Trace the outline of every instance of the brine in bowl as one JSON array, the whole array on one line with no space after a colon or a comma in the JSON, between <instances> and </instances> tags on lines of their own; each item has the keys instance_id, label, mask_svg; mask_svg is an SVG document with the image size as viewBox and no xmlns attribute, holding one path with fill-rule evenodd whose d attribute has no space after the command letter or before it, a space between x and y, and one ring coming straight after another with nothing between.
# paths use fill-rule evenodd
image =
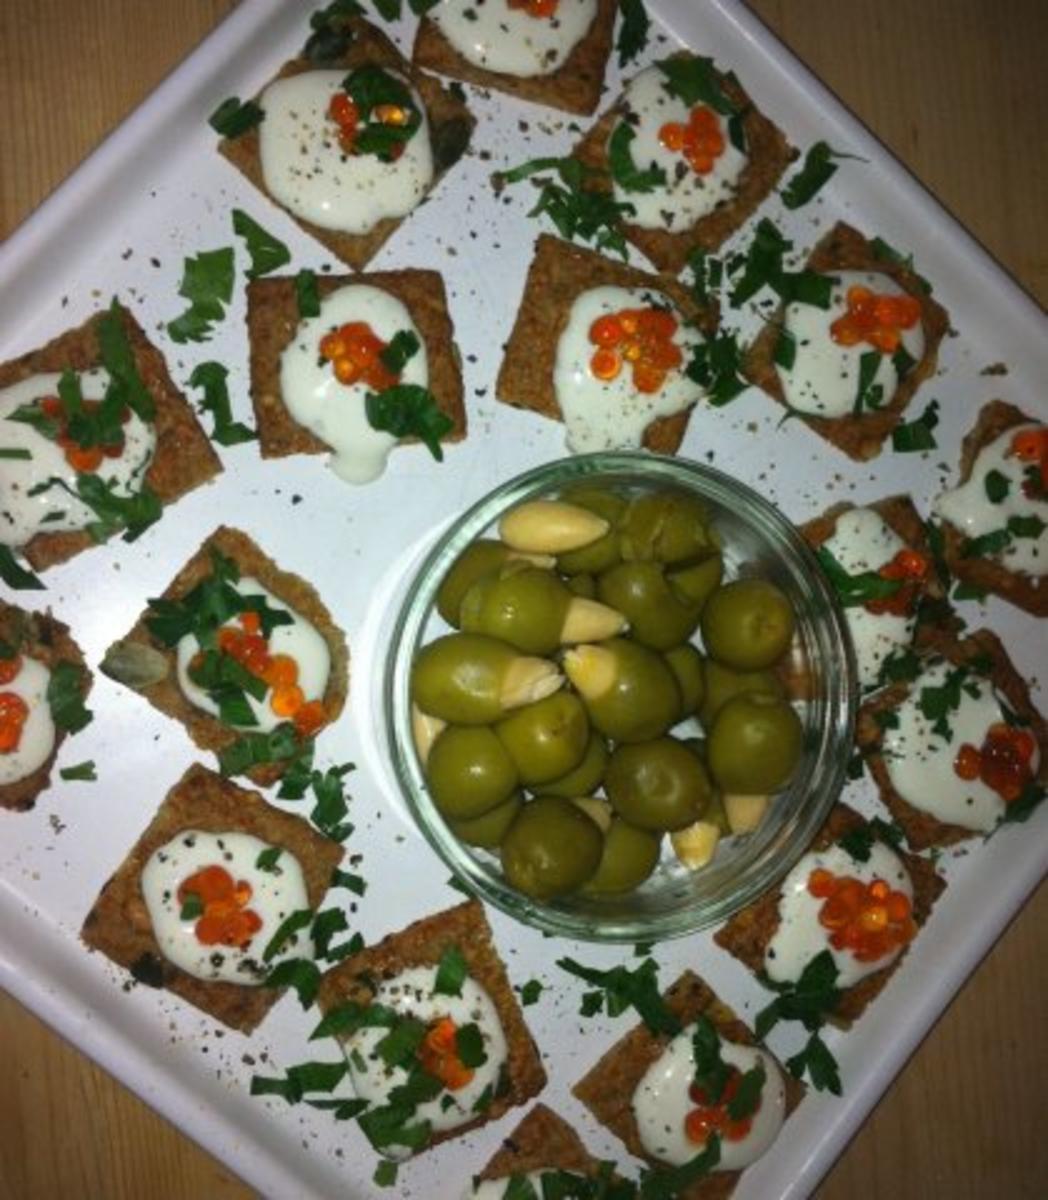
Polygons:
<instances>
[{"instance_id":1,"label":"brine in bowl","mask_svg":"<svg viewBox=\"0 0 1048 1200\"><path fill-rule=\"evenodd\" d=\"M842 788L852 744L857 688L851 644L838 600L799 533L772 504L728 475L693 462L641 453L580 455L538 467L495 489L449 526L412 578L394 626L383 679L384 718L392 766L413 818L433 849L467 888L512 916L551 933L597 942L647 942L682 936L722 921L777 882L804 852ZM553 527L562 511L545 502L568 503L568 532ZM648 582L667 600L646 608ZM762 600L756 618L736 601ZM713 650L730 655L731 668L714 660ZM578 508L597 515L589 526Z\"/></svg>"}]
</instances>

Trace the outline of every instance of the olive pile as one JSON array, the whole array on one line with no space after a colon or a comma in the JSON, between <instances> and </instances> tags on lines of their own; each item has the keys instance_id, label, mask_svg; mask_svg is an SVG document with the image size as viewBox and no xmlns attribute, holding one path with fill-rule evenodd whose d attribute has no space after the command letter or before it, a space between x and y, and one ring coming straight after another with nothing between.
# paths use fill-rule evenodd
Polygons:
<instances>
[{"instance_id":1,"label":"olive pile","mask_svg":"<svg viewBox=\"0 0 1048 1200\"><path fill-rule=\"evenodd\" d=\"M498 851L507 882L529 896L545 900L577 891L596 896L627 892L644 882L660 860L662 835L668 833L679 859L694 868L709 860L721 834L755 828L771 795L787 783L801 754L802 728L775 671L793 641L794 615L785 594L762 578L722 582L724 560L703 503L687 493L668 488L625 493L591 482L568 489L557 500L529 501L508 512L499 524L499 538L473 541L440 582L436 608L454 631L423 646L412 669L413 730L432 799L453 832L468 844ZM668 731L693 718L705 737L677 738Z\"/></svg>"}]
</instances>

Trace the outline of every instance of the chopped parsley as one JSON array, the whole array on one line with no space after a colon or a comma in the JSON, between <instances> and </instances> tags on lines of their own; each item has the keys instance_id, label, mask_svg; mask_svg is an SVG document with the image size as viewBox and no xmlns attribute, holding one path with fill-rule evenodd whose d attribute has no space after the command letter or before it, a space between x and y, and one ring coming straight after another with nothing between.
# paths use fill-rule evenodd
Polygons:
<instances>
[{"instance_id":1,"label":"chopped parsley","mask_svg":"<svg viewBox=\"0 0 1048 1200\"><path fill-rule=\"evenodd\" d=\"M826 1018L838 1004L842 993L837 986L838 969L828 948L822 951L808 963L795 983L776 984L765 977L761 982L778 993L775 999L757 1014L754 1027L757 1038L763 1041L780 1020L798 1021L811 1035L804 1050L785 1064L798 1079L807 1072L816 1090L829 1090L837 1095L842 1093L836 1061L818 1034Z\"/></svg>"},{"instance_id":2,"label":"chopped parsley","mask_svg":"<svg viewBox=\"0 0 1048 1200\"><path fill-rule=\"evenodd\" d=\"M218 754L221 775L226 776L244 774L255 766L288 761L294 761L312 753L313 744L310 739L302 740L292 722L283 722L268 732L242 732L234 742L220 750Z\"/></svg>"},{"instance_id":3,"label":"chopped parsley","mask_svg":"<svg viewBox=\"0 0 1048 1200\"><path fill-rule=\"evenodd\" d=\"M1005 527L964 541L961 546L960 553L963 558L981 557L998 554L1009 547L1015 538L1039 538L1045 527L1045 522L1035 515L1028 516L1013 516L1008 519Z\"/></svg>"},{"instance_id":4,"label":"chopped parsley","mask_svg":"<svg viewBox=\"0 0 1048 1200\"><path fill-rule=\"evenodd\" d=\"M421 347L419 339L414 332L407 330L398 330L389 343L379 356L381 362L391 374L398 376L403 372L408 361L418 353Z\"/></svg>"},{"instance_id":5,"label":"chopped parsley","mask_svg":"<svg viewBox=\"0 0 1048 1200\"><path fill-rule=\"evenodd\" d=\"M443 461L441 438L454 428L454 422L439 407L435 398L428 389L414 384L397 384L379 393L367 392L365 400L365 410L368 421L372 428L389 433L398 438L417 436L437 461Z\"/></svg>"},{"instance_id":6,"label":"chopped parsley","mask_svg":"<svg viewBox=\"0 0 1048 1200\"><path fill-rule=\"evenodd\" d=\"M826 546L822 544L816 551L816 559L833 586L842 607L860 607L872 601L890 598L900 590L903 580L886 579L876 572L868 571L851 574L844 569Z\"/></svg>"},{"instance_id":7,"label":"chopped parsley","mask_svg":"<svg viewBox=\"0 0 1048 1200\"><path fill-rule=\"evenodd\" d=\"M727 331L721 331L694 347L691 360L685 370L687 377L706 389L706 398L713 406L720 407L731 402L749 386L747 380L741 376L742 353L735 335Z\"/></svg>"},{"instance_id":8,"label":"chopped parsley","mask_svg":"<svg viewBox=\"0 0 1048 1200\"><path fill-rule=\"evenodd\" d=\"M252 101L241 102L238 97L232 96L220 103L208 118L208 123L214 131L227 138L234 139L258 125L265 117L264 111Z\"/></svg>"},{"instance_id":9,"label":"chopped parsley","mask_svg":"<svg viewBox=\"0 0 1048 1200\"><path fill-rule=\"evenodd\" d=\"M636 135L634 130L626 120L618 122L608 141L608 162L612 178L625 192L649 193L666 184L665 170L653 164L645 169L638 168L632 156L631 145Z\"/></svg>"},{"instance_id":10,"label":"chopped parsley","mask_svg":"<svg viewBox=\"0 0 1048 1200\"><path fill-rule=\"evenodd\" d=\"M838 843L855 861L864 863L869 861L874 842L879 841L896 850L900 848L904 836L901 828L893 822L887 822L878 816L850 830L839 839Z\"/></svg>"},{"instance_id":11,"label":"chopped parsley","mask_svg":"<svg viewBox=\"0 0 1048 1200\"><path fill-rule=\"evenodd\" d=\"M314 272L307 268L302 268L295 277L295 284L296 302L299 315L302 319L318 316L320 312L320 299L316 276Z\"/></svg>"},{"instance_id":12,"label":"chopped parsley","mask_svg":"<svg viewBox=\"0 0 1048 1200\"><path fill-rule=\"evenodd\" d=\"M398 1163L390 1160L382 1160L377 1164L372 1178L375 1185L381 1188L393 1187L397 1183L398 1169Z\"/></svg>"},{"instance_id":13,"label":"chopped parsley","mask_svg":"<svg viewBox=\"0 0 1048 1200\"><path fill-rule=\"evenodd\" d=\"M191 387L203 389L204 395L200 405L201 412L210 413L214 419L213 440L224 446L230 446L255 439L255 432L242 423L233 420L231 402L226 382L228 375L228 369L217 361L209 361L196 365L188 381Z\"/></svg>"},{"instance_id":14,"label":"chopped parsley","mask_svg":"<svg viewBox=\"0 0 1048 1200\"><path fill-rule=\"evenodd\" d=\"M543 985L538 979L531 979L520 986L519 990L521 1006L527 1007L537 1003L543 990Z\"/></svg>"},{"instance_id":15,"label":"chopped parsley","mask_svg":"<svg viewBox=\"0 0 1048 1200\"><path fill-rule=\"evenodd\" d=\"M622 219L635 213L635 207L627 202L617 202L609 191L594 185L606 179L606 172L585 165L573 157L557 158L548 157L530 160L506 172L498 172L494 178L496 192L506 184L512 184L551 171L560 182L548 176L537 180L541 187L538 202L527 214L532 217L547 214L561 236L570 241L576 239L593 244L599 250L611 251L625 259L627 255L625 239L620 227Z\"/></svg>"},{"instance_id":16,"label":"chopped parsley","mask_svg":"<svg viewBox=\"0 0 1048 1200\"><path fill-rule=\"evenodd\" d=\"M233 227L235 234L245 239L245 244L252 263L245 274L250 280L266 275L290 262L291 256L287 247L267 231L244 211L234 208L232 212Z\"/></svg>"},{"instance_id":17,"label":"chopped parsley","mask_svg":"<svg viewBox=\"0 0 1048 1200\"><path fill-rule=\"evenodd\" d=\"M283 848L279 846L270 846L265 850L260 852L256 859L255 866L258 870L279 875L280 869L277 865L279 859L283 852Z\"/></svg>"},{"instance_id":18,"label":"chopped parsley","mask_svg":"<svg viewBox=\"0 0 1048 1200\"><path fill-rule=\"evenodd\" d=\"M462 988L467 976L467 964L460 948L456 945L451 945L445 949L440 959L433 988L434 994L443 994L460 997Z\"/></svg>"},{"instance_id":19,"label":"chopped parsley","mask_svg":"<svg viewBox=\"0 0 1048 1200\"><path fill-rule=\"evenodd\" d=\"M922 414L914 421L896 426L892 431L892 449L898 453L906 453L931 450L938 447L933 432L939 421L938 411L939 407L938 401L932 399Z\"/></svg>"},{"instance_id":20,"label":"chopped parsley","mask_svg":"<svg viewBox=\"0 0 1048 1200\"><path fill-rule=\"evenodd\" d=\"M650 21L645 9L643 0L618 0L620 23L616 43L619 67L623 66L634 59L646 47L649 35Z\"/></svg>"},{"instance_id":21,"label":"chopped parsley","mask_svg":"<svg viewBox=\"0 0 1048 1200\"><path fill-rule=\"evenodd\" d=\"M33 457L32 453L29 449L20 447L0 447L0 460L15 461L31 461ZM7 419L16 419L13 415Z\"/></svg>"},{"instance_id":22,"label":"chopped parsley","mask_svg":"<svg viewBox=\"0 0 1048 1200\"><path fill-rule=\"evenodd\" d=\"M807 150L802 168L789 179L781 192L783 203L789 210L797 209L810 201L832 177L838 169L836 160L857 157L835 151L824 141L818 141Z\"/></svg>"},{"instance_id":23,"label":"chopped parsley","mask_svg":"<svg viewBox=\"0 0 1048 1200\"><path fill-rule=\"evenodd\" d=\"M731 305L738 307L754 296L765 286L770 286L785 303L795 302L809 304L822 309L829 307L836 277L807 270L792 272L785 270L783 260L792 245L771 221L765 218L758 223L752 240L740 263L741 275L735 284L730 297Z\"/></svg>"},{"instance_id":24,"label":"chopped parsley","mask_svg":"<svg viewBox=\"0 0 1048 1200\"><path fill-rule=\"evenodd\" d=\"M96 764L91 760L60 769L60 778L66 781L97 782Z\"/></svg>"},{"instance_id":25,"label":"chopped parsley","mask_svg":"<svg viewBox=\"0 0 1048 1200\"><path fill-rule=\"evenodd\" d=\"M92 721L93 715L84 702L87 680L86 669L78 664L65 661L58 663L52 668L46 691L46 697L53 722L58 729L70 734L76 734Z\"/></svg>"},{"instance_id":26,"label":"chopped parsley","mask_svg":"<svg viewBox=\"0 0 1048 1200\"><path fill-rule=\"evenodd\" d=\"M38 577L18 562L11 547L0 543L0 580L8 586L15 590L42 590L45 586Z\"/></svg>"},{"instance_id":27,"label":"chopped parsley","mask_svg":"<svg viewBox=\"0 0 1048 1200\"><path fill-rule=\"evenodd\" d=\"M288 1068L284 1079L253 1076L250 1089L251 1095L277 1095L292 1105L302 1100L307 1092L331 1093L341 1082L348 1071L348 1064L343 1060L336 1062L308 1062Z\"/></svg>"},{"instance_id":28,"label":"chopped parsley","mask_svg":"<svg viewBox=\"0 0 1048 1200\"><path fill-rule=\"evenodd\" d=\"M213 325L224 318L226 306L231 302L234 282L234 252L230 246L206 252L184 259L183 275L178 294L189 301L190 308L166 325L168 334L177 343L206 341L211 337Z\"/></svg>"},{"instance_id":29,"label":"chopped parsley","mask_svg":"<svg viewBox=\"0 0 1048 1200\"><path fill-rule=\"evenodd\" d=\"M665 1200L682 1195L691 1185L706 1177L720 1163L720 1136L712 1132L708 1137L704 1148L697 1156L681 1166L668 1169L656 1169L642 1172L639 1191L640 1200Z\"/></svg>"},{"instance_id":30,"label":"chopped parsley","mask_svg":"<svg viewBox=\"0 0 1048 1200\"><path fill-rule=\"evenodd\" d=\"M587 993L588 997L596 997L596 1007L584 1015L593 1015L606 1002L608 1016L614 1017L633 1007L646 1025L653 1033L674 1035L680 1031L680 1022L666 1005L659 991L656 965L653 959L647 958L634 970L621 965L608 970L587 967L570 958L557 959L557 966L589 983L596 985L599 991Z\"/></svg>"},{"instance_id":31,"label":"chopped parsley","mask_svg":"<svg viewBox=\"0 0 1048 1200\"><path fill-rule=\"evenodd\" d=\"M421 126L422 117L407 86L379 66L367 64L352 70L343 81L342 86L357 108L360 122L352 144L352 154L357 155L373 155L383 162L393 162ZM389 106L399 109L407 116L401 124L387 124L379 120L371 120L374 109Z\"/></svg>"},{"instance_id":32,"label":"chopped parsley","mask_svg":"<svg viewBox=\"0 0 1048 1200\"><path fill-rule=\"evenodd\" d=\"M882 356L878 350L861 353L859 361L859 373L857 389L852 415L860 416L863 409L874 410L881 408L884 402L884 386L874 382L880 366Z\"/></svg>"}]
</instances>

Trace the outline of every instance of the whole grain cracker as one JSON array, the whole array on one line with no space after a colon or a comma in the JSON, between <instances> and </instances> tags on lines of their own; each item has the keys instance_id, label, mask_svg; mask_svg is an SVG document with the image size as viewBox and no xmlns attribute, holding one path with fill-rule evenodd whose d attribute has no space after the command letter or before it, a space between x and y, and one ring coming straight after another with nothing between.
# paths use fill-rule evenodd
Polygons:
<instances>
[{"instance_id":1,"label":"whole grain cracker","mask_svg":"<svg viewBox=\"0 0 1048 1200\"><path fill-rule=\"evenodd\" d=\"M884 730L877 717L897 710L909 696L914 685L898 683L875 696L860 709L857 726L857 739L883 801L905 833L909 844L919 851L932 846L944 847L982 835L979 831L944 822L906 801L893 786L882 751ZM1039 746L1040 762L1037 778L1043 784L1048 783L1048 725L1033 703L1026 682L1013 665L1000 639L988 629L979 629L961 640L947 630L928 637L926 648L928 655L939 655L955 666L980 667L979 674L990 680L994 688L1003 695L1014 712L1026 721Z\"/></svg>"},{"instance_id":2,"label":"whole grain cracker","mask_svg":"<svg viewBox=\"0 0 1048 1200\"><path fill-rule=\"evenodd\" d=\"M414 967L437 967L444 951L457 946L466 961L468 975L489 993L507 1042L507 1061L504 1085L497 1090L490 1105L473 1120L455 1128L434 1134L426 1149L501 1117L508 1109L527 1102L545 1086L547 1077L537 1048L528 1029L502 963L495 948L482 904L474 899L453 908L425 917L349 958L323 975L317 1001L325 1015L348 1001L366 1005L373 1001L376 981L386 980Z\"/></svg>"},{"instance_id":3,"label":"whole grain cracker","mask_svg":"<svg viewBox=\"0 0 1048 1200\"><path fill-rule=\"evenodd\" d=\"M247 287L247 322L250 351L250 383L261 453L266 459L300 453L317 454L331 451L325 442L293 419L284 402L281 385L281 355L293 340L300 322L294 277L272 277L250 281ZM466 437L467 423L459 357L442 277L437 271L405 269L348 276L317 276L317 291L322 300L346 285L368 285L387 291L405 305L422 338L427 358L429 389L441 410L454 424L442 441L456 441ZM402 443L418 440L405 438Z\"/></svg>"},{"instance_id":4,"label":"whole grain cracker","mask_svg":"<svg viewBox=\"0 0 1048 1200\"><path fill-rule=\"evenodd\" d=\"M152 344L131 312L120 304L120 316L140 377L155 404L156 450L143 479L166 506L222 472L222 465L188 401L175 385L160 351ZM64 332L42 347L0 365L0 389L10 386L37 374L61 372L68 369L81 373L101 365L96 329L106 313L100 311L76 328ZM40 572L98 544L87 531L38 532L22 549L27 561Z\"/></svg>"},{"instance_id":5,"label":"whole grain cracker","mask_svg":"<svg viewBox=\"0 0 1048 1200\"><path fill-rule=\"evenodd\" d=\"M545 75L521 77L476 66L463 56L450 42L432 19L423 16L417 30L413 51L413 61L419 67L482 87L492 88L528 101L584 115L591 114L599 103L607 61L611 51L617 7L616 0L597 0L597 10L590 27L558 69Z\"/></svg>"},{"instance_id":6,"label":"whole grain cracker","mask_svg":"<svg viewBox=\"0 0 1048 1200\"><path fill-rule=\"evenodd\" d=\"M931 296L924 281L909 265L877 255L874 243L853 227L839 221L814 247L806 264L807 269L822 274L846 270L880 273L919 302L925 343L923 355L899 384L893 396L875 411L835 418L827 418L796 413L814 431L855 460L864 461L879 455L885 441L899 424L920 384L935 374L939 345L949 328L949 315ZM745 354L745 372L748 378L784 407L788 408L775 361L775 353L787 306L783 305L766 322L765 326Z\"/></svg>"},{"instance_id":7,"label":"whole grain cracker","mask_svg":"<svg viewBox=\"0 0 1048 1200\"><path fill-rule=\"evenodd\" d=\"M80 935L86 944L128 970L141 983L169 990L229 1027L250 1034L282 994L280 989L199 979L165 959L155 938L141 889L141 873L153 852L186 829L213 833L240 832L252 835L295 856L303 871L310 907L316 911L327 892L333 872L344 855L341 847L312 828L307 821L267 804L257 793L246 790L195 763L169 791L159 810L119 867L102 889L85 920Z\"/></svg>"},{"instance_id":8,"label":"whole grain cracker","mask_svg":"<svg viewBox=\"0 0 1048 1200\"><path fill-rule=\"evenodd\" d=\"M741 122L747 144L747 162L740 174L733 196L699 219L687 230L675 234L663 229L647 229L623 219L621 225L624 236L661 270L677 276L695 250L712 252L745 223L771 193L796 153L777 126L761 113L734 75L716 72L722 92L743 111ZM586 186L609 193L613 190L609 173L608 140L627 110L621 96L613 107L601 117L575 148L572 154L588 167L601 173ZM673 58L691 58L686 53Z\"/></svg>"},{"instance_id":9,"label":"whole grain cracker","mask_svg":"<svg viewBox=\"0 0 1048 1200\"><path fill-rule=\"evenodd\" d=\"M573 302L582 292L600 286L644 289L665 297L687 321L693 321L706 337L714 335L718 324L715 307L699 308L686 288L673 278L653 275L546 234L539 235L512 333L508 341L495 388L498 401L556 420L564 421L553 385L557 343L568 322ZM653 421L645 430L643 445L651 451L675 454L683 440L690 417L690 410Z\"/></svg>"},{"instance_id":10,"label":"whole grain cracker","mask_svg":"<svg viewBox=\"0 0 1048 1200\"><path fill-rule=\"evenodd\" d=\"M632 1104L632 1098L646 1072L662 1055L671 1039L664 1035L654 1035L644 1024L634 1027L609 1050L571 1091L599 1121L622 1141L630 1153L656 1167L665 1166L646 1152L642 1143ZM685 1028L704 1014L724 1040L747 1046L757 1045L752 1032L700 977L686 970L663 995L666 1005ZM685 1200L725 1200L733 1193L742 1171L714 1171L678 1194ZM785 1086L787 1115L793 1111L804 1097L805 1087L780 1067Z\"/></svg>"},{"instance_id":11,"label":"whole grain cracker","mask_svg":"<svg viewBox=\"0 0 1048 1200\"><path fill-rule=\"evenodd\" d=\"M342 713L348 691L349 653L346 640L313 587L297 575L281 570L243 531L223 526L210 535L160 596L167 600L181 599L212 572L212 548L235 562L242 576L252 577L314 627L326 643L330 656L330 672L323 700L327 727ZM162 653L168 663L168 674L160 681L137 689L154 707L182 724L198 747L217 753L236 743L241 733L193 705L180 689L175 668L177 647L166 647L151 635L146 622L151 610L147 606L130 632L115 645L140 645ZM267 787L283 775L288 762L255 765L245 773L257 784Z\"/></svg>"},{"instance_id":12,"label":"whole grain cracker","mask_svg":"<svg viewBox=\"0 0 1048 1200\"><path fill-rule=\"evenodd\" d=\"M50 612L40 613L29 611L0 600L0 642L6 643L18 654L35 660L51 671L60 663L69 663L79 668L81 673L81 697L86 698L92 686L92 676L85 664L83 654L66 625L51 616ZM0 808L16 811L30 810L42 792L49 786L51 773L59 750L68 733L56 726L53 747L45 762L35 770L21 779L0 786Z\"/></svg>"},{"instance_id":13,"label":"whole grain cracker","mask_svg":"<svg viewBox=\"0 0 1048 1200\"><path fill-rule=\"evenodd\" d=\"M505 1179L512 1175L547 1170L560 1170L595 1176L602 1168L602 1162L589 1154L574 1128L556 1113L538 1102L504 1140L501 1146L475 1178L480 1181Z\"/></svg>"},{"instance_id":14,"label":"whole grain cracker","mask_svg":"<svg viewBox=\"0 0 1048 1200\"><path fill-rule=\"evenodd\" d=\"M962 551L968 536L944 520L945 557L950 570L957 579L973 587L998 595L1035 616L1048 616L1048 572L1035 576L1013 571L992 557L966 557ZM981 409L975 424L962 443L958 487L968 481L979 453L1009 429L1026 424L1036 423L1037 419L1028 416L1015 406L1000 400L992 400Z\"/></svg>"},{"instance_id":15,"label":"whole grain cracker","mask_svg":"<svg viewBox=\"0 0 1048 1200\"><path fill-rule=\"evenodd\" d=\"M394 71L408 81L423 103L429 125L434 162L434 189L442 176L466 150L475 122L466 105L436 80L408 62L384 33L361 17L350 17L340 26L352 39L348 49L335 59L316 64L301 55L284 64L270 82L317 69L336 69L348 71L368 64ZM307 233L322 244L340 260L355 269L362 269L406 218L383 218L366 234L352 234L323 228L295 215L278 202L266 189L261 163L258 128L253 127L237 137L222 139L218 150L273 203L284 210ZM261 93L253 98L258 104Z\"/></svg>"},{"instance_id":16,"label":"whole grain cracker","mask_svg":"<svg viewBox=\"0 0 1048 1200\"><path fill-rule=\"evenodd\" d=\"M714 936L715 942L759 975L763 973L766 951L779 926L781 889L773 889L734 915ZM900 858L910 878L913 888L912 913L918 928L925 924L935 902L947 885L929 860L889 846ZM830 1016L834 1022L846 1027L859 1017L871 1001L878 995L905 958L906 950L892 963L843 990L838 1004ZM867 828L868 824L862 816L842 802L837 802L811 844L810 851L824 850L852 831Z\"/></svg>"}]
</instances>

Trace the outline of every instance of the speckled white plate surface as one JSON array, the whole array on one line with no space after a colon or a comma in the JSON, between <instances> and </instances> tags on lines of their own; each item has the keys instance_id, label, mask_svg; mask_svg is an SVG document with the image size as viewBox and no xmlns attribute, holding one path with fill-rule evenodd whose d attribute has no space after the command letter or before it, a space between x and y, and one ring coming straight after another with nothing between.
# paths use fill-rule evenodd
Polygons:
<instances>
[{"instance_id":1,"label":"speckled white plate surface","mask_svg":"<svg viewBox=\"0 0 1048 1200\"><path fill-rule=\"evenodd\" d=\"M251 444L224 451L225 474L176 505L132 547L116 540L46 574L47 593L19 595L19 603L50 606L71 627L93 666L219 520L244 527L282 566L312 580L350 638L355 661L350 716L320 741L322 762L354 760L351 852L370 885L349 919L368 941L459 900L440 864L405 818L376 747L372 685L382 657L381 626L406 564L443 523L508 476L564 452L560 426L494 403L493 384L539 226L524 217L533 195L526 184L495 200L490 171L539 155L566 153L578 131L561 113L468 89L478 124L472 150L373 261L376 269L429 266L443 271L464 363L471 435L438 466L420 446L395 452L386 476L364 489L343 486L316 457L262 462ZM305 1039L315 1019L287 995L251 1039L224 1029L166 994L136 986L77 941L80 925L99 888L144 828L165 793L197 755L182 728L96 673L93 725L63 748L60 766L92 757L99 767L97 784L56 783L29 814L0 813L0 983L262 1192L278 1198L373 1195L375 1155L354 1125L247 1094L253 1068L271 1075L309 1055ZM958 331L942 348L940 374L917 395L911 417L935 396L942 406L937 451L854 464L795 421L778 428L781 411L753 390L722 410L699 406L682 452L712 462L771 496L794 520L805 520L841 498L860 502L907 490L921 509L954 476L960 440L981 404L996 396L1045 415L1048 331L1038 308L810 74L737 2L652 0L659 29L651 57L682 43L735 70L758 102L802 149L818 137L867 161L846 163L815 202L789 215L776 198L762 208L803 250L839 216L914 253ZM249 417L242 289L210 344L178 348L160 328L183 308L177 292L184 256L233 243L229 210L242 207L293 250L293 270L337 265L218 156L205 117L228 94L252 95L304 41L309 6L278 0L247 0L0 250L0 360L32 349L119 294L162 346L181 385L199 360L225 362L238 417ZM942 857L949 888L891 984L850 1034L827 1035L844 1073L844 1099L811 1094L736 1192L741 1199L807 1195L953 994L1040 878L1048 856L1048 812L1027 824ZM621 959L623 950L557 943L491 912L496 940L514 983L537 977L548 985L527 1016L552 1080L541 1098L571 1120L595 1154L623 1157L570 1094L571 1086L633 1021L578 1017L580 984L551 966L555 950L604 967ZM397 1194L451 1198L523 1114L518 1111L401 1169ZM691 966L748 1020L769 999L744 969L703 935L656 949L664 984ZM1029 676L1046 675L1048 655L1044 626L1002 603L960 606L971 627L993 627ZM845 792L848 802L871 813L876 803L864 781ZM798 1044L789 1030L776 1029L770 1045L783 1056ZM414 19L393 30L409 53ZM1001 361L1008 374L989 378L979 372ZM608 95L618 91L619 73L611 66Z\"/></svg>"}]
</instances>

